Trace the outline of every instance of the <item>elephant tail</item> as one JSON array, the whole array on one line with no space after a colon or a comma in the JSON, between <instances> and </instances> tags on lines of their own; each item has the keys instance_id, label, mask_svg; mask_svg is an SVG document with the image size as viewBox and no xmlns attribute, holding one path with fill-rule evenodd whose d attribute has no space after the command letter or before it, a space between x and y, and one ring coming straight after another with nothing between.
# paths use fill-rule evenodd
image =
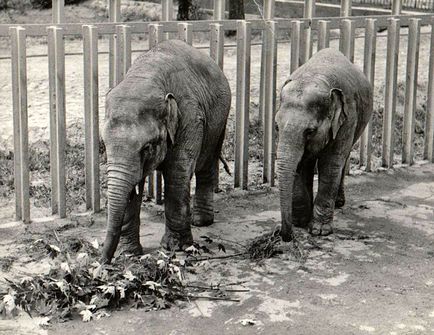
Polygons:
<instances>
[{"instance_id":1,"label":"elephant tail","mask_svg":"<svg viewBox=\"0 0 434 335\"><path fill-rule=\"evenodd\" d=\"M224 159L222 155L220 155L219 158L220 161L222 162L224 169L229 176L232 176L231 172L226 160Z\"/></svg>"}]
</instances>

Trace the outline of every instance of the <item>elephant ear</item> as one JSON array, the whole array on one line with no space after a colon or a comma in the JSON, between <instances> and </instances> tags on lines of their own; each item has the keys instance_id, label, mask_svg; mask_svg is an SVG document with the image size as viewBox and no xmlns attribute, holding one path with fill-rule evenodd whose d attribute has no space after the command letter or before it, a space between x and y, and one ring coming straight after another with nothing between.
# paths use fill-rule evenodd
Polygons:
<instances>
[{"instance_id":1,"label":"elephant ear","mask_svg":"<svg viewBox=\"0 0 434 335\"><path fill-rule=\"evenodd\" d=\"M167 114L166 112L165 120L164 120L169 137L172 144L176 143L175 142L175 137L178 121L178 107L175 98L172 93L168 93L165 98L166 108Z\"/></svg>"},{"instance_id":2,"label":"elephant ear","mask_svg":"<svg viewBox=\"0 0 434 335\"><path fill-rule=\"evenodd\" d=\"M335 139L340 128L345 121L347 116L346 105L344 101L344 96L342 90L336 88L332 88L330 92L331 104L330 114L331 122L331 126L332 138Z\"/></svg>"}]
</instances>

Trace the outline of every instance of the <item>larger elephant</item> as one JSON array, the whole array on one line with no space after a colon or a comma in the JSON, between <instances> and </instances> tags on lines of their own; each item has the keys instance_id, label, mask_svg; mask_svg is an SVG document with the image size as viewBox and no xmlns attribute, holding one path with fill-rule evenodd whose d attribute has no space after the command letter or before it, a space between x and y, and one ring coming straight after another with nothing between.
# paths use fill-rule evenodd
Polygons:
<instances>
[{"instance_id":1,"label":"larger elephant","mask_svg":"<svg viewBox=\"0 0 434 335\"><path fill-rule=\"evenodd\" d=\"M308 61L294 72L284 84L280 96L280 105L276 117L279 133L279 139L277 153L278 175L280 191L281 221L281 236L284 241L290 241L293 237L293 225L308 226L313 235L326 235L332 232L334 208L343 206L345 201L344 186L344 168L353 145L361 135L372 114L373 103L372 88L364 74L339 51L331 49L323 49L317 53ZM313 200L313 176L316 163L319 172L318 192Z\"/></svg>"},{"instance_id":2,"label":"larger elephant","mask_svg":"<svg viewBox=\"0 0 434 335\"><path fill-rule=\"evenodd\" d=\"M191 245L193 241L191 229L192 217L196 225L210 225L214 220L213 203L213 188L217 165L224 137L226 122L230 108L231 94L227 80L221 70L210 57L185 43L177 40L161 42L148 52L138 57L122 81L108 93L106 100L106 118L103 131L103 139L107 149L108 196L108 209L107 230L103 251L103 262L110 262L120 241L128 252L138 254L142 252L139 236L141 202L145 177L156 169L161 171L164 179L164 197L166 228L162 241L164 247L175 249ZM196 188L194 204L194 216L190 212L190 182L194 173L196 177Z\"/></svg>"}]
</instances>

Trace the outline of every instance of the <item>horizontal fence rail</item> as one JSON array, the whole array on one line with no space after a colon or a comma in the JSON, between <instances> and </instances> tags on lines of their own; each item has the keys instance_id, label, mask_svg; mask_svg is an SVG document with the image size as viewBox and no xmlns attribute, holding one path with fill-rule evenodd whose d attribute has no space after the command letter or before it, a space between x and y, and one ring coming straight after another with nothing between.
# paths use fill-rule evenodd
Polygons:
<instances>
[{"instance_id":1,"label":"horizontal fence rail","mask_svg":"<svg viewBox=\"0 0 434 335\"><path fill-rule=\"evenodd\" d=\"M112 41L109 60L112 73L109 78L111 86L121 82L131 65L133 36L139 34L148 36L149 48L168 38L176 38L193 45L195 32L205 32L209 34L209 54L223 70L224 66L225 30L237 30L236 53L237 60L235 90L234 94L235 100L234 187L249 188L249 140L251 89L251 60L252 40L252 30L261 30L260 105L261 125L263 132L263 159L262 180L271 186L275 184L276 137L275 132L276 93L282 83L277 82L278 44L281 40L279 34L283 32L290 35L290 46L283 54L289 61L288 73L293 72L310 57L312 51L329 47L331 39L339 33L339 49L353 62L355 55L356 28L358 37L364 38L363 71L374 86L378 28L387 28L387 54L385 80L381 162L384 167L391 168L396 160L394 153L396 140L394 133L397 103L397 70L400 62L406 62L406 79L404 101L404 124L402 138L402 163L412 164L414 160L414 146L417 76L419 72L418 58L429 57L430 68L428 77L427 114L425 121L424 158L434 163L434 154L434 15L414 15L409 16L373 16L365 17L253 20L234 21L226 20L215 21L165 22L138 22L83 25L78 24L0 25L0 35L11 39L11 48L16 206L16 218L29 223L30 219L27 94L26 49L26 38L30 36L46 36L48 45L49 77L50 144L51 194L52 213L61 217L66 217L65 163L67 94L65 87L65 35L77 35L83 39L83 80L84 96L86 209L96 212L100 210L101 196L99 150L99 74L98 41L101 36L108 35ZM369 172L372 168L372 139L374 135L371 120L360 140L360 164ZM158 171L147 177L146 189L148 197L162 203L163 178ZM422 26L430 27L431 40L430 53L421 55L419 49ZM408 51L405 58L400 51L400 31L402 26L408 27Z\"/></svg>"}]
</instances>

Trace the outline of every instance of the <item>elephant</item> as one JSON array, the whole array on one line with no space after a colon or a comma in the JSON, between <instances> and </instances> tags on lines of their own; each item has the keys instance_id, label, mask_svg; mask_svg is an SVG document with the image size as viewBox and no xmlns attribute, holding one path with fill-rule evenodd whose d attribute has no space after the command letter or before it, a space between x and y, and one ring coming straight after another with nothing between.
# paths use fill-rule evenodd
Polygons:
<instances>
[{"instance_id":1,"label":"elephant","mask_svg":"<svg viewBox=\"0 0 434 335\"><path fill-rule=\"evenodd\" d=\"M275 117L278 133L277 160L281 216L281 236L283 241L288 242L294 238L293 226L307 227L313 236L332 234L333 230L332 226L334 209L342 207L345 203L344 183L345 167L353 145L361 135L372 114L373 104L373 96L371 84L362 72L339 51L327 48L316 53L309 60L290 75L281 88L280 101ZM313 194L313 181L315 166L318 170L318 191L314 200Z\"/></svg>"},{"instance_id":2,"label":"elephant","mask_svg":"<svg viewBox=\"0 0 434 335\"><path fill-rule=\"evenodd\" d=\"M203 226L212 224L214 219L213 196L216 174L231 102L231 91L227 80L222 71L211 58L202 52L179 40L169 40L160 43L136 59L122 81L108 92L106 98L106 117L102 134L107 156L107 229L102 254L102 262L110 263L119 243L129 254L142 254L142 248L139 237L140 211L145 177L155 170L161 171L164 182L165 232L160 244L164 247L175 251L193 244L191 224ZM196 186L193 214L190 208L190 186L193 173L196 178Z\"/></svg>"}]
</instances>

